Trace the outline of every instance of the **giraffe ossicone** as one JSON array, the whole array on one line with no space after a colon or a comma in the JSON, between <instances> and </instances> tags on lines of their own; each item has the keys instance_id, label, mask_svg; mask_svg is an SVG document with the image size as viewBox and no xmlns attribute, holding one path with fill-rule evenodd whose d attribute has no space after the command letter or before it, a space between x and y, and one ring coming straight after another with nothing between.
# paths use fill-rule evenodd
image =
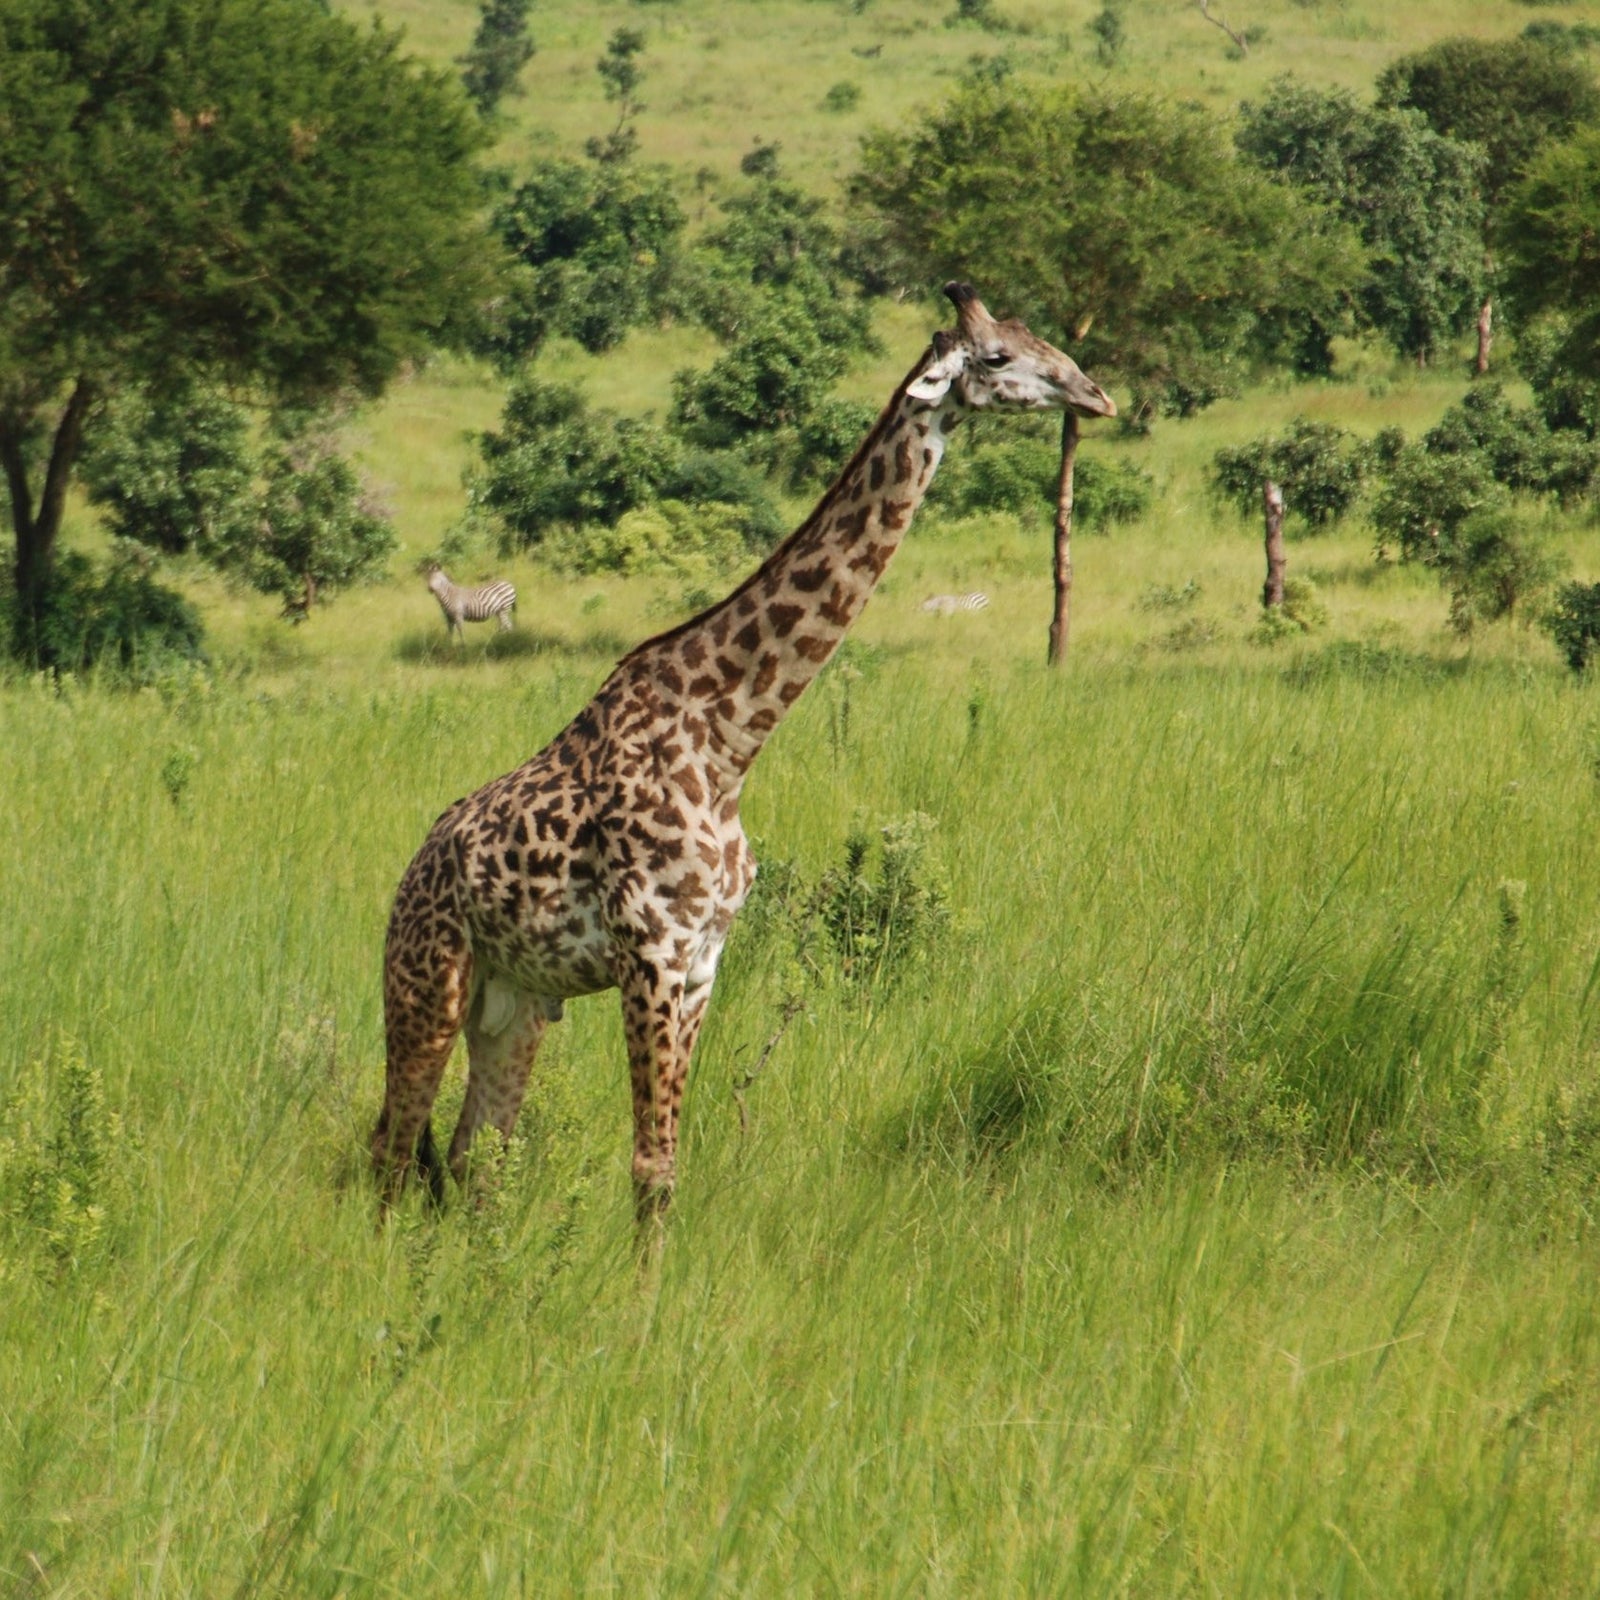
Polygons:
<instances>
[{"instance_id":1,"label":"giraffe ossicone","mask_svg":"<svg viewBox=\"0 0 1600 1600\"><path fill-rule=\"evenodd\" d=\"M834 652L872 594L933 477L952 427L974 410L1073 411L1084 417L1115 417L1116 405L1069 357L1016 322L993 319L968 285L948 284L958 326L936 335L813 513L727 598L629 652L563 732L531 760L446 809L401 877L388 928L384 972L388 1086L371 1151L386 1206L416 1166L439 1198L445 1175L431 1136L430 1111L457 1036L467 1033L468 1087L447 1160L459 1182L475 1134L486 1122L511 1135L542 1034L567 999L615 987L621 995L634 1102L633 1184L641 1220L665 1207L675 1179L679 1113L689 1065L728 930L755 877L755 864L738 819L742 782L765 741Z\"/></svg>"}]
</instances>

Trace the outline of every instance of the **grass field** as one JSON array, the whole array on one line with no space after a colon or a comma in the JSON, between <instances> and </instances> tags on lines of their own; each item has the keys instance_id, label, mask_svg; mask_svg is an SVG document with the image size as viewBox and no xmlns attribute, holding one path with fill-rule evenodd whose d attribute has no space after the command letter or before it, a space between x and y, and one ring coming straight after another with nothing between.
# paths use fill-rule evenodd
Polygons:
<instances>
[{"instance_id":1,"label":"grass field","mask_svg":"<svg viewBox=\"0 0 1600 1600\"><path fill-rule=\"evenodd\" d=\"M1352 350L1336 382L1271 385L1138 441L1090 425L1083 450L1137 460L1157 485L1150 515L1109 537L1079 536L1071 661L1049 673L1046 522L918 523L853 637L762 755L743 807L764 875L730 942L690 1088L678 1199L654 1262L638 1266L629 1193L629 1096L616 997L574 1002L541 1056L523 1127L482 1203L376 1221L364 1147L382 1092L380 945L395 880L440 809L541 746L587 698L619 653L693 603L672 583L570 578L477 552L522 591L517 633L454 651L412 566L459 516L473 432L496 424L501 389L483 368L442 360L352 419L347 438L392 505L404 548L388 582L351 593L298 629L194 570L178 575L206 612L214 667L138 689L0 677L0 1108L0 1595L68 1597L670 1595L1576 1596L1594 1594L1600 1536L1600 1074L1600 698L1523 619L1455 639L1431 574L1374 562L1367 528L1290 543L1290 574L1313 577L1329 620L1305 639L1257 644L1260 536L1206 494L1211 452L1304 412L1361 431L1426 429L1466 387L1461 365L1425 374ZM647 27L644 154L730 173L753 136L779 136L798 176L826 191L866 125L926 104L978 52L1093 73L1088 1L996 0L1026 30L991 36L907 0L551 4L533 13L541 48L502 153L571 149L607 119L591 67L613 27ZM1600 5L1260 3L1227 12L1269 32L1245 62L1189 6L1130 4L1124 77L1226 104L1286 68L1358 86L1394 55L1451 30L1512 34L1534 16L1600 21ZM709 358L706 336L682 327L637 334L602 361L560 345L540 360L619 410L663 410L673 368ZM888 830L917 907L873 950L831 942L825 913L852 839ZM852 397L886 397L938 315L902 304L880 312L885 354L846 379ZM384 0L435 61L465 45L473 5ZM1554 532L1577 577L1600 578L1593 524L1573 516ZM926 617L924 595L982 586L995 603L974 617ZM818 111L830 82L861 82L858 112ZM101 538L80 507L69 539Z\"/></svg>"}]
</instances>

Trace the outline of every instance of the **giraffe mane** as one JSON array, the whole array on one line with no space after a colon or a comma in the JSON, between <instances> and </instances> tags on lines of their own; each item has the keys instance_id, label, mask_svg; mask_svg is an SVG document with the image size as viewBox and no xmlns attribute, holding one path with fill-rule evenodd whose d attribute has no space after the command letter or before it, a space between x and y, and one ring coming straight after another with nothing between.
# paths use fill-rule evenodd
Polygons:
<instances>
[{"instance_id":1,"label":"giraffe mane","mask_svg":"<svg viewBox=\"0 0 1600 1600\"><path fill-rule=\"evenodd\" d=\"M923 372L938 353L932 344L901 381L873 425L867 432L846 464L837 474L804 521L771 550L759 566L727 595L670 628L643 640L620 659L620 666L702 624L715 613L732 604L758 584L766 570L819 524L836 503L842 488L863 463L881 438L891 419L897 413L909 386Z\"/></svg>"}]
</instances>

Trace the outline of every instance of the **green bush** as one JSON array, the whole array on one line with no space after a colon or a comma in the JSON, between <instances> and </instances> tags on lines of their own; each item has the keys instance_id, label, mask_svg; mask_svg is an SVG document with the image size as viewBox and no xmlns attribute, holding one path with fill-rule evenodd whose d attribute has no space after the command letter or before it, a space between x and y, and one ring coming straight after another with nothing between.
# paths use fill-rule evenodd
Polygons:
<instances>
[{"instance_id":1,"label":"green bush","mask_svg":"<svg viewBox=\"0 0 1600 1600\"><path fill-rule=\"evenodd\" d=\"M1567 582L1558 588L1553 604L1541 621L1574 672L1582 672L1600 649L1600 583Z\"/></svg>"},{"instance_id":2,"label":"green bush","mask_svg":"<svg viewBox=\"0 0 1600 1600\"><path fill-rule=\"evenodd\" d=\"M969 450L948 454L928 493L928 504L959 517L1006 510L1026 520L1054 517L1061 461L1059 441L1051 430L1019 431L1013 428L1003 435L978 434ZM1074 472L1074 521L1077 528L1092 532L1139 519L1149 507L1154 485L1148 473L1126 460L1079 453Z\"/></svg>"},{"instance_id":3,"label":"green bush","mask_svg":"<svg viewBox=\"0 0 1600 1600\"><path fill-rule=\"evenodd\" d=\"M127 551L101 567L80 552L66 551L58 557L33 630L25 638L9 587L0 588L0 608L21 660L37 668L74 672L100 670L142 681L167 669L174 661L202 661L203 626L195 608L180 595L156 582L139 558Z\"/></svg>"},{"instance_id":4,"label":"green bush","mask_svg":"<svg viewBox=\"0 0 1600 1600\"><path fill-rule=\"evenodd\" d=\"M664 500L623 513L614 523L562 527L548 534L541 545L544 556L559 570L578 575L613 573L624 576L669 575L691 583L722 577L748 557L740 508L712 503L693 505L674 500Z\"/></svg>"},{"instance_id":5,"label":"green bush","mask_svg":"<svg viewBox=\"0 0 1600 1600\"><path fill-rule=\"evenodd\" d=\"M1508 498L1506 489L1495 481L1489 462L1480 454L1435 454L1416 444L1400 449L1372 505L1372 521L1381 541L1394 541L1404 559L1434 561L1459 528L1477 512L1500 509Z\"/></svg>"},{"instance_id":6,"label":"green bush","mask_svg":"<svg viewBox=\"0 0 1600 1600\"><path fill-rule=\"evenodd\" d=\"M1441 542L1436 561L1450 601L1449 621L1456 633L1469 634L1477 624L1512 617L1517 607L1537 600L1560 572L1560 559L1543 545L1535 531L1498 512L1486 510L1466 519L1450 538Z\"/></svg>"},{"instance_id":7,"label":"green bush","mask_svg":"<svg viewBox=\"0 0 1600 1600\"><path fill-rule=\"evenodd\" d=\"M1511 406L1499 384L1483 384L1472 389L1424 438L1424 448L1433 455L1466 455L1476 453L1484 457L1495 480L1513 490L1554 494L1568 505L1590 495L1600 466L1600 448L1584 433L1571 429L1553 430L1537 411Z\"/></svg>"}]
</instances>

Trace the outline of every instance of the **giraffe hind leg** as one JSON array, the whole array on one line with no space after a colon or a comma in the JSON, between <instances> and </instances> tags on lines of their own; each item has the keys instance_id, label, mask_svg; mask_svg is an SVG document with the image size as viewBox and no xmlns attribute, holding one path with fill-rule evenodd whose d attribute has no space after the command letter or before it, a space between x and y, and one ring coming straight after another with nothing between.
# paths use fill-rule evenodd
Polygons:
<instances>
[{"instance_id":1,"label":"giraffe hind leg","mask_svg":"<svg viewBox=\"0 0 1600 1600\"><path fill-rule=\"evenodd\" d=\"M390 932L385 967L385 1010L387 1049L385 1102L371 1139L371 1154L385 1211L399 1197L413 1164L421 1172L434 1199L443 1198L443 1172L431 1130L431 1111L451 1052L465 1021L472 974L472 959L463 936L439 938L437 923L426 917L416 919L429 930L426 942L412 927L411 920L398 912Z\"/></svg>"}]
</instances>

